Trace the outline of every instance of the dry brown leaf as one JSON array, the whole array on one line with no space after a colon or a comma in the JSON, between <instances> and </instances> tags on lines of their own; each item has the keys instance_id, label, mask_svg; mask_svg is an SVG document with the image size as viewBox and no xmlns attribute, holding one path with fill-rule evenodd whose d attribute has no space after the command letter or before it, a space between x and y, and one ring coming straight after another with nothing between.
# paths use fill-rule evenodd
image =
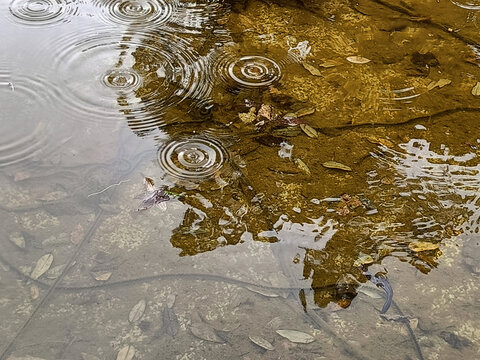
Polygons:
<instances>
[{"instance_id":1,"label":"dry brown leaf","mask_svg":"<svg viewBox=\"0 0 480 360\"><path fill-rule=\"evenodd\" d=\"M324 167L332 169L336 169L346 171L352 171L352 169L348 166L338 162L334 161L327 161L322 164Z\"/></svg>"},{"instance_id":2,"label":"dry brown leaf","mask_svg":"<svg viewBox=\"0 0 480 360\"><path fill-rule=\"evenodd\" d=\"M300 124L300 127L304 133L308 136L312 138L318 138L318 134L316 130L307 124Z\"/></svg>"},{"instance_id":3,"label":"dry brown leaf","mask_svg":"<svg viewBox=\"0 0 480 360\"><path fill-rule=\"evenodd\" d=\"M270 105L262 104L257 114L257 117L263 117L269 120L273 119L272 118L272 108Z\"/></svg>"},{"instance_id":4,"label":"dry brown leaf","mask_svg":"<svg viewBox=\"0 0 480 360\"><path fill-rule=\"evenodd\" d=\"M53 262L53 255L51 254L47 254L43 256L37 261L37 262L35 267L30 275L32 279L36 280L41 276L47 271L48 271L50 267Z\"/></svg>"},{"instance_id":5,"label":"dry brown leaf","mask_svg":"<svg viewBox=\"0 0 480 360\"><path fill-rule=\"evenodd\" d=\"M302 63L303 67L311 74L315 76L320 76L322 75L319 69L314 66L307 63Z\"/></svg>"},{"instance_id":6,"label":"dry brown leaf","mask_svg":"<svg viewBox=\"0 0 480 360\"><path fill-rule=\"evenodd\" d=\"M128 345L124 347L118 352L118 354L116 360L132 360L135 354L135 349L132 345Z\"/></svg>"},{"instance_id":7,"label":"dry brown leaf","mask_svg":"<svg viewBox=\"0 0 480 360\"><path fill-rule=\"evenodd\" d=\"M480 82L476 82L478 83L473 87L471 91L472 95L476 96L480 96Z\"/></svg>"},{"instance_id":8,"label":"dry brown leaf","mask_svg":"<svg viewBox=\"0 0 480 360\"><path fill-rule=\"evenodd\" d=\"M146 301L143 299L133 306L134 307L130 310L129 317L129 322L131 323L135 323L139 321L142 317L145 311L146 307Z\"/></svg>"},{"instance_id":9,"label":"dry brown leaf","mask_svg":"<svg viewBox=\"0 0 480 360\"><path fill-rule=\"evenodd\" d=\"M77 225L72 231L70 235L70 240L73 244L78 245L82 240L84 236L84 229L82 225L81 224L77 224Z\"/></svg>"},{"instance_id":10,"label":"dry brown leaf","mask_svg":"<svg viewBox=\"0 0 480 360\"><path fill-rule=\"evenodd\" d=\"M365 64L371 61L370 59L364 57L358 56L351 56L347 57L347 60L352 63L357 64Z\"/></svg>"}]
</instances>

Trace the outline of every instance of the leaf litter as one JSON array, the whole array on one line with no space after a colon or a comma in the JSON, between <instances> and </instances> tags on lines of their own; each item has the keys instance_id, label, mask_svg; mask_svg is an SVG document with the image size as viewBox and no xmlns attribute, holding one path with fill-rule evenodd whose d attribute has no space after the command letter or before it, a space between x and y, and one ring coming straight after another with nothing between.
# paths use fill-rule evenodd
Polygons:
<instances>
[{"instance_id":1,"label":"leaf litter","mask_svg":"<svg viewBox=\"0 0 480 360\"><path fill-rule=\"evenodd\" d=\"M214 328L209 325L205 323L200 322L196 322L191 325L190 329L193 335L200 339L216 343L224 343L225 341L218 336L215 331Z\"/></svg>"},{"instance_id":2,"label":"leaf litter","mask_svg":"<svg viewBox=\"0 0 480 360\"><path fill-rule=\"evenodd\" d=\"M348 172L352 171L352 168L344 164L334 161L327 161L322 164L325 168L334 169L345 171L349 171Z\"/></svg>"}]
</instances>

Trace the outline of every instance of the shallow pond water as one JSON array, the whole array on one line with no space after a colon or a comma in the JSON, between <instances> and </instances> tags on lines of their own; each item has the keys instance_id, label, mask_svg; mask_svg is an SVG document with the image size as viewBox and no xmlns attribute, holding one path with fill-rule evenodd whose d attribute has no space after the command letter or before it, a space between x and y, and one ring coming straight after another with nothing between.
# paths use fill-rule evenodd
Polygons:
<instances>
[{"instance_id":1,"label":"shallow pond water","mask_svg":"<svg viewBox=\"0 0 480 360\"><path fill-rule=\"evenodd\" d=\"M479 1L315 0L160 0L122 1L15 0L0 3L0 188L0 318L0 359L426 359L479 358L480 320L478 309L480 261L480 108Z\"/></svg>"}]
</instances>

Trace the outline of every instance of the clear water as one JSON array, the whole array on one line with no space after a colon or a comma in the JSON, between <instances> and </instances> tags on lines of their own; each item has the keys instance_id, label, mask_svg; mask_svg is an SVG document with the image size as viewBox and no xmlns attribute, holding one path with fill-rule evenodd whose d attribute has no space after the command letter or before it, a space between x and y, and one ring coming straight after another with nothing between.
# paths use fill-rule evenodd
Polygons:
<instances>
[{"instance_id":1,"label":"clear water","mask_svg":"<svg viewBox=\"0 0 480 360\"><path fill-rule=\"evenodd\" d=\"M474 1L267 1L166 0L116 1L14 0L0 3L0 215L0 359L443 359L480 357L480 319L478 315L480 240L479 100L475 87L480 78L478 47L478 3ZM393 302L385 314L381 314L388 294L374 283L382 280L393 289Z\"/></svg>"}]
</instances>

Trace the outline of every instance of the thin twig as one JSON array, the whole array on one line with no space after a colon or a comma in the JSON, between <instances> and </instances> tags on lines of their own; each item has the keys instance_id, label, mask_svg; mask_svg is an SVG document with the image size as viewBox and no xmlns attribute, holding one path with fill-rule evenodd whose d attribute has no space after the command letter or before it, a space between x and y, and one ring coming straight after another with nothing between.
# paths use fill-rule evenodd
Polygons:
<instances>
[{"instance_id":1,"label":"thin twig","mask_svg":"<svg viewBox=\"0 0 480 360\"><path fill-rule=\"evenodd\" d=\"M98 192L93 193L88 195L87 197L89 197L100 194L104 192L110 188L114 186L117 186L125 182L127 182L131 180L129 179L125 180L123 180L118 183L112 184L107 187L104 189Z\"/></svg>"}]
</instances>

